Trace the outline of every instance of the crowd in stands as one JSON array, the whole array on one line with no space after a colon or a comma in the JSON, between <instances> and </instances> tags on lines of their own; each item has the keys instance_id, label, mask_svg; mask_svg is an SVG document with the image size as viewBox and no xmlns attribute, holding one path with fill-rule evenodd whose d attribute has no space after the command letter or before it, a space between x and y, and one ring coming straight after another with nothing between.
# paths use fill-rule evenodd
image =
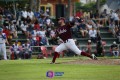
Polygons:
<instances>
[{"instance_id":1,"label":"crowd in stands","mask_svg":"<svg viewBox=\"0 0 120 80\"><path fill-rule=\"evenodd\" d=\"M32 53L32 48L29 46L34 46L51 45L49 44L55 45L59 44L58 39L54 38L50 38L55 36L55 28L54 23L50 17L49 13L47 12L43 12L42 10L39 12L33 12L32 10L28 9L23 9L22 11L18 11L16 16L13 12L11 12L9 8L6 8L0 7L0 27L4 28L3 29L3 32L6 33L8 41L9 41L11 47L11 51L15 53L16 53L16 58L19 57L24 58L25 56L21 54L21 55L18 54L23 53L27 53L25 54L31 53L27 56L30 58ZM99 44L101 44L101 38L100 32L99 28L102 27L106 26L109 27L109 33L110 31L113 35L113 37L117 37L119 42L120 42L120 25L119 27L120 21L119 22L120 15L120 11L119 9L115 11L111 10L108 14L106 8L102 13L99 13L97 9L95 13L91 12L93 11L85 12L84 12L81 10L75 13L77 14L71 18L70 21L74 21L75 22L75 26L72 29L72 33L73 33L75 37L80 37L85 38L88 36L92 43ZM22 46L21 48L17 45L16 44L17 40L14 44L11 40L14 38L19 38L18 34L17 36L19 30L21 30L27 38L27 42L20 45ZM89 47L88 52L90 52L90 48ZM98 43L99 41L100 43ZM103 49L102 50L103 52Z\"/></svg>"}]
</instances>

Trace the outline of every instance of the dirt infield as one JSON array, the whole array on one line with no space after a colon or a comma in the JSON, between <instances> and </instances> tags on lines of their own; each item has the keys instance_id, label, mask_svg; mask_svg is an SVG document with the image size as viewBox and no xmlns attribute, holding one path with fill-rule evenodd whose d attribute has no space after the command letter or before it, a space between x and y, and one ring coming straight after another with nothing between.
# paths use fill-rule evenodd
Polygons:
<instances>
[{"instance_id":1,"label":"dirt infield","mask_svg":"<svg viewBox=\"0 0 120 80\"><path fill-rule=\"evenodd\" d=\"M69 62L65 62L65 64L93 64L106 65L120 65L120 59L103 59L93 60L89 59L81 60L82 59L74 61Z\"/></svg>"}]
</instances>

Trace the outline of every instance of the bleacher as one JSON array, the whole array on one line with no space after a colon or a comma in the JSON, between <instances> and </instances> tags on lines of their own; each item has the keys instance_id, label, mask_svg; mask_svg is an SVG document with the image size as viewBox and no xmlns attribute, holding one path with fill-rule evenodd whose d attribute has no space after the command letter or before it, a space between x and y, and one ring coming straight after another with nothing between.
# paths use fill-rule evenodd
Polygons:
<instances>
[{"instance_id":1,"label":"bleacher","mask_svg":"<svg viewBox=\"0 0 120 80\"><path fill-rule=\"evenodd\" d=\"M100 32L102 39L102 40L106 42L106 45L104 46L105 50L105 53L110 53L110 47L113 42L113 41L117 41L117 38L114 38L111 33L108 32L108 27L102 27L101 29L100 27ZM18 38L16 39L12 39L12 42L15 42L17 39L20 43L21 41L21 44L25 42L26 42L27 38L26 37L22 32L23 31L18 31ZM77 40L80 46L80 47L84 47L85 49L88 39L89 39L88 35L86 38L80 38L82 37L76 38L78 37L72 37ZM41 53L40 46L32 46L33 48L33 55L36 55ZM93 44L92 42L92 52L95 52L96 48L96 44ZM50 48L54 45L45 45L48 49L52 49ZM7 46L7 50L9 47L10 46Z\"/></svg>"}]
</instances>

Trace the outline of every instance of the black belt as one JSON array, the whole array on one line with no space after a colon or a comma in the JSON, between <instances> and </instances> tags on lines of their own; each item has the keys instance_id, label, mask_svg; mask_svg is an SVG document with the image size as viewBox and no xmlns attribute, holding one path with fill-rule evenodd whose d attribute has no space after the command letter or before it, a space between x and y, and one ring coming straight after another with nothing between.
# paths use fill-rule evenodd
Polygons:
<instances>
[{"instance_id":1,"label":"black belt","mask_svg":"<svg viewBox=\"0 0 120 80\"><path fill-rule=\"evenodd\" d=\"M66 40L65 39L64 43L68 42L69 39L72 39L70 38Z\"/></svg>"}]
</instances>

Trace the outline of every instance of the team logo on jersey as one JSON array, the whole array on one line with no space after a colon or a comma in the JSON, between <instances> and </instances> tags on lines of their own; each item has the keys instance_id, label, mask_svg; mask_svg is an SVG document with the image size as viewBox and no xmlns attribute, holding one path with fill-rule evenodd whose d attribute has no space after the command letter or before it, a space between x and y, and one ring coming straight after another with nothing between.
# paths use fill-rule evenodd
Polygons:
<instances>
[{"instance_id":1,"label":"team logo on jersey","mask_svg":"<svg viewBox=\"0 0 120 80\"><path fill-rule=\"evenodd\" d=\"M59 34L61 34L67 32L67 30L65 29L61 30L60 29Z\"/></svg>"}]
</instances>

